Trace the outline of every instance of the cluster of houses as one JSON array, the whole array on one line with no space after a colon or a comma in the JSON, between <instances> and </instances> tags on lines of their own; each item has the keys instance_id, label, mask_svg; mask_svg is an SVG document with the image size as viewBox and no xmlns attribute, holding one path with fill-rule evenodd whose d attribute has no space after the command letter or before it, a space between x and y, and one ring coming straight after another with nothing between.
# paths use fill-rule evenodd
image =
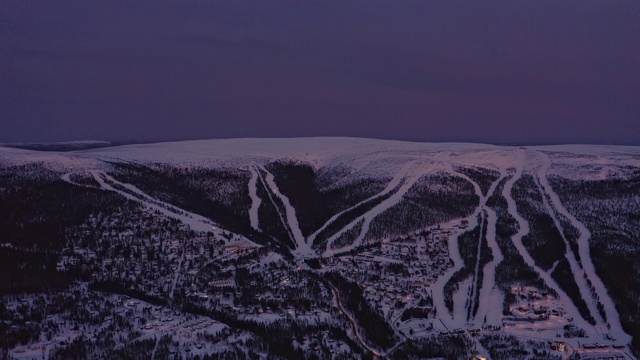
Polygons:
<instances>
[{"instance_id":1,"label":"cluster of houses","mask_svg":"<svg viewBox=\"0 0 640 360\"><path fill-rule=\"evenodd\" d=\"M159 212L146 209L133 209L131 213L118 213L107 216L100 214L92 216L87 224L80 226L70 238L70 243L63 252L57 265L59 272L80 271L90 274L93 281L113 281L130 284L136 290L141 291L153 296L163 297L169 295L178 285L191 284L197 277L199 272L214 260L224 263L249 253L257 249L255 245L247 241L230 241L216 238L215 234L190 231L188 226L167 217ZM229 284L217 283L212 286L228 286Z\"/></svg>"},{"instance_id":2,"label":"cluster of houses","mask_svg":"<svg viewBox=\"0 0 640 360\"><path fill-rule=\"evenodd\" d=\"M355 256L334 256L326 260L326 266L330 269L339 269L346 277L357 282L363 289L364 295L370 303L378 304L379 307L388 317L394 307L404 307L422 299L428 299L432 297L430 286L452 266L448 250L448 236L457 228L467 227L468 223L453 224L451 228L434 227L421 232L405 236L382 240L378 246L370 247ZM436 316L434 311L431 316Z\"/></svg>"}]
</instances>

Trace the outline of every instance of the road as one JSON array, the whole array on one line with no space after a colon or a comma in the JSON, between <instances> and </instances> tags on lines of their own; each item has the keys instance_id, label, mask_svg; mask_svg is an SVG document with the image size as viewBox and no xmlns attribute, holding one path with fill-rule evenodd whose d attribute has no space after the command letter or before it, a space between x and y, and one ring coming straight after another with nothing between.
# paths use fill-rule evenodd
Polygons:
<instances>
[{"instance_id":1,"label":"road","mask_svg":"<svg viewBox=\"0 0 640 360\"><path fill-rule=\"evenodd\" d=\"M407 337L398 342L384 353L383 353L378 350L373 348L365 342L360 333L360 327L357 323L344 307L342 303L340 298L338 289L334 286L328 282L326 282L327 285L331 290L333 294L336 299L338 309L342 312L347 319L350 324L354 334L354 336L358 343L365 349L373 354L375 358L383 359L387 358L400 346L406 341Z\"/></svg>"},{"instance_id":2,"label":"road","mask_svg":"<svg viewBox=\"0 0 640 360\"><path fill-rule=\"evenodd\" d=\"M350 324L352 329L354 333L355 338L360 344L364 348L369 351L377 357L381 359L384 355L377 350L369 346L362 338L360 334L360 328L356 321L352 317L346 310L343 306L341 301L339 292L333 285L328 282L325 282L331 290L333 294L336 299L337 306L340 311L344 314Z\"/></svg>"}]
</instances>

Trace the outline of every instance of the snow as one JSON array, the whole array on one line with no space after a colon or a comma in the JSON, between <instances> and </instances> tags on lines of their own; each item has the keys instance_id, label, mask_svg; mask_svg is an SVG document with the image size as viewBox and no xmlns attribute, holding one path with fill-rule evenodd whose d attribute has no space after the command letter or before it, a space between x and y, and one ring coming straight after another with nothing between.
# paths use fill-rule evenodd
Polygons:
<instances>
[{"instance_id":1,"label":"snow","mask_svg":"<svg viewBox=\"0 0 640 360\"><path fill-rule=\"evenodd\" d=\"M495 238L496 213L485 205L493 194L496 188L505 176L505 172L501 172L500 177L492 183L485 196L479 185L469 177L453 170L449 162L447 169L450 174L463 178L473 185L475 194L479 199L479 204L475 211L467 219L470 230L479 225L477 218L479 214L483 223L485 219L484 211L487 213L487 231L486 235L488 244L494 256L494 260L485 265L483 281L480 296L477 316L468 320L472 324L479 325L477 318L482 322L486 316L489 325L496 325L500 318L500 309L492 305L491 299L500 298L500 293L495 286L495 268L503 258ZM477 290L475 280L478 276L480 257L479 258L481 242L478 242L478 255L473 277L461 283L460 289L453 296L454 310L451 314L451 319L444 318L449 328L461 327L467 324L467 303L469 308L473 309ZM444 300L444 287L454 273L463 267L463 261L460 255L458 243L459 236L468 230L464 229L457 232L448 238L450 258L454 261L454 267L436 281L433 287L434 304L440 314L448 313Z\"/></svg>"},{"instance_id":2,"label":"snow","mask_svg":"<svg viewBox=\"0 0 640 360\"><path fill-rule=\"evenodd\" d=\"M341 235L346 231L352 228L362 220L364 219L361 231L359 235L352 244L341 249L340 252L348 251L362 244L362 242L369 230L370 225L374 218L401 201L403 197L418 180L426 174L432 173L441 166L443 162L449 154L448 152L440 152L435 154L432 162L421 166L419 162L412 162L407 164L402 171L406 171L404 180L398 191L380 203L363 215L355 219L340 231L328 239L327 244L327 249L323 255L326 256L333 254L333 250L329 250L332 243Z\"/></svg>"},{"instance_id":3,"label":"snow","mask_svg":"<svg viewBox=\"0 0 640 360\"><path fill-rule=\"evenodd\" d=\"M557 204L553 209L549 202L548 197L554 192L548 184L546 174L550 165L549 158L540 153L541 157L541 161L535 183L543 197L543 203L549 215L552 219L564 242L566 250L566 257L570 265L570 268L574 278L579 287L582 299L584 299L591 314L594 318L602 320L600 315L596 307L596 303L587 285L585 277L580 274L583 273L569 242L566 237L555 211ZM548 274L553 274L550 270Z\"/></svg>"},{"instance_id":4,"label":"snow","mask_svg":"<svg viewBox=\"0 0 640 360\"><path fill-rule=\"evenodd\" d=\"M445 151L450 153L452 163L502 169L508 168L513 160L514 147L479 144L451 143L425 143L353 138L315 138L271 139L222 139L127 145L84 150L64 153L35 151L0 147L0 158L2 162L16 162L20 163L37 162L54 163L63 168L69 166L75 169L105 166L103 161L113 161L151 163L159 162L184 166L233 166L247 169L252 161L259 164L280 159L287 159L307 162L318 168L325 165L341 164L357 171L365 171L374 175L387 175L396 172L408 162L422 159L427 155ZM533 151L546 153L554 160L553 175L576 176L576 169L580 175L597 176L590 173L600 166L603 170L620 171L627 166L640 167L640 147L627 146L580 145L528 146Z\"/></svg>"},{"instance_id":5,"label":"snow","mask_svg":"<svg viewBox=\"0 0 640 360\"><path fill-rule=\"evenodd\" d=\"M459 229L448 237L448 244L449 256L455 265L441 276L431 285L433 301L434 306L437 310L440 320L446 328L451 329L463 326L466 321L466 312L463 305L463 310L460 312L456 311L457 298L454 295L454 312L450 313L445 304L444 295L444 287L453 274L463 268L463 261L459 251L458 240L459 236L469 230L463 229ZM477 216L479 210L476 210L473 214L466 218L468 222L468 226L471 230L478 225ZM445 224L441 227L448 228L450 224ZM467 298L462 298L460 302L464 303Z\"/></svg>"},{"instance_id":6,"label":"snow","mask_svg":"<svg viewBox=\"0 0 640 360\"><path fill-rule=\"evenodd\" d=\"M573 303L563 290L561 289L549 274L535 265L535 262L524 246L522 241L523 237L528 234L530 230L528 222L518 213L516 204L511 194L514 183L522 176L525 159L528 150L518 150L518 156L519 160L516 164L516 172L505 184L503 191L503 195L507 201L509 214L515 218L518 225L518 232L512 237L512 241L518 251L523 258L526 264L533 268L549 287L555 290L561 301L565 306L569 315L576 321L580 327L586 330L592 327L580 316L579 312Z\"/></svg>"},{"instance_id":7,"label":"snow","mask_svg":"<svg viewBox=\"0 0 640 360\"><path fill-rule=\"evenodd\" d=\"M619 315L601 280L596 274L594 266L591 257L589 243L590 233L586 226L579 221L570 213L566 209L563 205L560 199L548 182L545 171L550 167L550 160L546 156L539 178L540 184L551 201L553 207L573 225L579 231L580 235L577 240L580 257L584 272L594 287L597 297L604 307L610 329L611 336L624 342L630 341L631 337L624 332L621 325ZM574 272L575 277L581 292L585 300L589 298L591 291L587 286L585 278ZM595 317L600 316L597 310L593 309L593 303L587 302L591 305L590 309ZM572 252L569 261L575 261L575 257Z\"/></svg>"},{"instance_id":8,"label":"snow","mask_svg":"<svg viewBox=\"0 0 640 360\"><path fill-rule=\"evenodd\" d=\"M359 202L359 203L334 215L324 224L317 230L310 235L309 234L308 241L309 243L313 243L318 234L327 228L330 224L336 220L341 216L346 213L370 201L374 200L387 194L397 187L406 176L410 167L406 166L396 173L392 179L382 191L377 194Z\"/></svg>"},{"instance_id":9,"label":"snow","mask_svg":"<svg viewBox=\"0 0 640 360\"><path fill-rule=\"evenodd\" d=\"M249 210L249 214L250 222L251 227L256 230L260 230L258 212L260 206L262 201L257 194L257 183L259 175L257 170L255 168L255 164L250 165L251 178L248 184L248 189L251 200L251 206Z\"/></svg>"},{"instance_id":10,"label":"snow","mask_svg":"<svg viewBox=\"0 0 640 360\"><path fill-rule=\"evenodd\" d=\"M150 164L158 162L183 166L230 167L248 169L250 163L263 164L278 160L291 160L305 162L317 168L327 165L341 165L372 177L379 177L395 173L408 162L422 159L425 155L454 149L455 154L473 153L498 149L494 145L449 143L419 143L385 140L330 137L332 138L315 137L309 138L275 139L225 139L130 145L84 150L75 153L106 161L126 162L131 161Z\"/></svg>"},{"instance_id":11,"label":"snow","mask_svg":"<svg viewBox=\"0 0 640 360\"><path fill-rule=\"evenodd\" d=\"M306 241L299 227L295 209L290 203L289 199L279 190L275 182L273 173L272 175L266 168L260 166L261 170L265 172L266 176L264 179L268 187L267 192L272 193L281 200L285 208L285 214L282 214L286 220L285 227L289 230L296 247L295 251L293 252L303 256L313 256L314 252Z\"/></svg>"},{"instance_id":12,"label":"snow","mask_svg":"<svg viewBox=\"0 0 640 360\"><path fill-rule=\"evenodd\" d=\"M56 172L60 172L98 168L105 168L108 164L89 156L78 154L51 152L44 152L28 150L0 147L0 164L11 166L19 166L37 163L42 164L45 168Z\"/></svg>"},{"instance_id":13,"label":"snow","mask_svg":"<svg viewBox=\"0 0 640 360\"><path fill-rule=\"evenodd\" d=\"M495 285L495 271L498 264L503 260L503 256L497 243L496 238L496 227L497 217L495 211L488 207L483 208L487 213L487 230L486 237L488 245L492 252L494 259L484 266L484 274L482 286L480 291L478 312L476 318L476 325L478 325L478 321L482 321L484 325L489 325L498 326L500 323L501 315L500 308L495 304L502 304L504 295ZM495 192L495 189L488 192L491 193Z\"/></svg>"},{"instance_id":14,"label":"snow","mask_svg":"<svg viewBox=\"0 0 640 360\"><path fill-rule=\"evenodd\" d=\"M544 300L565 310L565 318L553 317L547 321L533 323L512 322L508 324L509 333L525 337L536 331L542 338L551 339L569 317L592 338L600 338L606 333L626 344L632 338L622 330L619 315L604 285L596 273L590 256L589 241L591 235L587 227L567 210L549 183L549 177L558 176L570 179L595 180L628 177L640 168L640 147L622 146L564 145L519 148L478 144L440 143L416 143L382 140L343 138L299 138L295 139L241 139L207 140L120 146L63 153L35 151L0 147L0 164L5 166L41 163L48 169L58 172L63 180L72 183L71 174L78 172L90 173L104 191L112 191L180 221L196 231L211 231L221 236L223 229L210 220L156 199L130 184L120 182L107 174L111 167L108 161L145 163L149 164L158 162L183 166L232 167L249 171L251 175L246 188L250 198L249 220L252 228L260 230L259 208L262 201L280 201L285 209L276 208L295 245L294 254L298 259L314 255L311 245L319 233L346 212L364 203L388 195L392 195L329 238L324 256L349 250L361 244L368 232L370 223L379 215L402 200L404 196L422 176L442 170L470 181L480 201L473 214L466 218L469 230L478 225L477 216L486 214L488 244L495 259L485 266L482 287L477 289L473 280L480 270L476 263L474 277L465 281L454 295L454 311L450 316L444 304L443 286L463 264L458 247L458 237L468 229L459 229L448 237L449 255L454 265L431 286L434 303L440 321L434 322L434 326L451 329L483 325L498 325L503 321L501 304L504 296L495 285L495 268L503 258L495 238L496 213L485 204L511 168L516 171L505 184L502 194L507 201L508 211L518 224L518 231L511 240L527 264L535 270L548 286L558 292L558 299ZM296 210L277 186L274 176L264 167L268 162L281 159L301 161L320 169L324 166L340 166L350 170L341 182L364 176L379 179L393 177L381 192L333 216L319 229L305 239L299 227ZM529 224L520 214L511 193L515 182L525 173L533 175L542 194L545 208L559 229L561 217L571 223L579 232L578 249L582 269L561 230L572 271L581 293L598 323L594 328L582 318L574 304L551 277L551 272L539 269L521 241L529 232ZM497 170L501 174L485 195L472 179L454 170L454 166L471 166ZM353 245L341 249L329 250L334 240L362 221L362 229ZM467 322L465 303L480 291L478 315ZM594 302L596 298L604 305L610 330L600 317ZM424 322L412 320L401 326L419 331ZM270 199L260 199L257 186L264 186ZM593 296L586 280L592 284L595 292Z\"/></svg>"},{"instance_id":15,"label":"snow","mask_svg":"<svg viewBox=\"0 0 640 360\"><path fill-rule=\"evenodd\" d=\"M175 208L174 206L152 198L134 186L130 184L121 183L112 177L103 172L95 171L90 172L103 189L116 192L121 195L133 201L139 201L151 209L159 211L169 217L177 219L190 226L192 230L206 232L211 231L215 224L211 221L199 215L191 213L181 209L177 209L180 213L168 209ZM115 188L108 184L107 181L114 183L128 189L132 193L139 195L139 198L129 193Z\"/></svg>"},{"instance_id":16,"label":"snow","mask_svg":"<svg viewBox=\"0 0 640 360\"><path fill-rule=\"evenodd\" d=\"M408 176L407 170L411 169L415 164L412 163L404 167L401 171L403 174L402 178L396 175L392 181L393 183L395 179L400 179L399 183L404 180L398 191L391 196L380 203L363 215L358 217L338 232L330 237L327 242L327 249L324 255L330 255L334 253L330 248L334 241L347 231L351 229L364 219L363 225L359 235L354 241L352 245L343 248L339 251L348 251L353 248L361 245L362 241L368 232L371 221L377 216L400 201L402 197L409 189L422 175L422 173L417 173L412 176Z\"/></svg>"},{"instance_id":17,"label":"snow","mask_svg":"<svg viewBox=\"0 0 640 360\"><path fill-rule=\"evenodd\" d=\"M200 215L185 210L159 200L152 197L130 184L122 183L102 171L96 170L88 171L99 184L102 189L115 192L130 200L142 203L146 207L159 212L170 218L176 219L189 226L192 231L209 232L222 238L224 230L212 221ZM231 233L239 241L246 242L255 246L259 246L243 236ZM62 181L63 180L79 186L85 186L80 184L75 183L70 180L71 173L66 173L61 176ZM110 185L107 181L124 188L129 191L123 191Z\"/></svg>"}]
</instances>

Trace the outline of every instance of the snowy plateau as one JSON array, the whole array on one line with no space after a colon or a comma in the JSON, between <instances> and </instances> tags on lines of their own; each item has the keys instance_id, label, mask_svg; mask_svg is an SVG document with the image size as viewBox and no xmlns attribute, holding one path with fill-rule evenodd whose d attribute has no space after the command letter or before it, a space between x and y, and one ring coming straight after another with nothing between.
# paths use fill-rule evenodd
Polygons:
<instances>
[{"instance_id":1,"label":"snowy plateau","mask_svg":"<svg viewBox=\"0 0 640 360\"><path fill-rule=\"evenodd\" d=\"M350 138L297 138L209 140L67 149L43 146L42 151L0 146L0 358L15 359L479 359L637 359L640 352L640 147L573 145L515 147L454 143L420 143Z\"/></svg>"}]
</instances>

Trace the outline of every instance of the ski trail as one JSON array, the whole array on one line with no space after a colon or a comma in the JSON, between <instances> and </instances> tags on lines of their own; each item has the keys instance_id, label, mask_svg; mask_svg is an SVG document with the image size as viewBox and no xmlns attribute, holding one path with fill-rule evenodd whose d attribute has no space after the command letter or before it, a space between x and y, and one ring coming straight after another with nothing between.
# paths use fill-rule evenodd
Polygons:
<instances>
[{"instance_id":1,"label":"ski trail","mask_svg":"<svg viewBox=\"0 0 640 360\"><path fill-rule=\"evenodd\" d=\"M457 303L454 292L454 312L450 313L445 303L444 294L444 287L450 279L458 270L462 269L464 263L459 251L458 239L461 235L470 230L464 229L460 229L448 237L448 249L450 261L453 261L454 266L445 272L443 275L438 277L435 282L431 285L432 291L433 304L441 321L445 327L451 329L463 326L465 321L460 318L466 318L466 316L457 316L456 305ZM480 210L478 209L472 214L465 219L468 221L468 229L474 229L478 224L477 216ZM443 316L449 314L450 318ZM460 311L464 312L464 308Z\"/></svg>"},{"instance_id":2,"label":"ski trail","mask_svg":"<svg viewBox=\"0 0 640 360\"><path fill-rule=\"evenodd\" d=\"M584 299L589 311L594 318L603 321L596 307L596 302L588 286L585 278L580 274L585 272L582 271L569 242L566 237L561 224L554 210L549 202L548 190L543 187L540 182L542 178L546 178L546 174L550 165L550 163L544 154L539 153L543 159L536 178L535 181L538 190L542 196L543 202L547 212L551 218L561 237L565 245L566 251L565 256L569 263L572 274L575 281L579 288L581 297Z\"/></svg>"},{"instance_id":3,"label":"ski trail","mask_svg":"<svg viewBox=\"0 0 640 360\"><path fill-rule=\"evenodd\" d=\"M499 177L492 183L485 196L481 198L481 203L483 214L483 222L486 218L486 228L485 239L494 259L483 266L483 279L480 289L477 288L477 279L479 271L478 267L481 261L480 256L480 251L481 243L479 243L478 254L474 278L474 290L472 303L475 307L475 295L479 290L478 309L476 314L473 318L473 322L477 325L477 319L490 320L494 325L499 325L500 313L492 304L491 299L496 296L501 297L501 292L495 285L495 270L498 264L504 259L496 240L496 230L497 216L495 212L486 205L488 200L495 192L498 186L506 176L506 171L500 171Z\"/></svg>"},{"instance_id":4,"label":"ski trail","mask_svg":"<svg viewBox=\"0 0 640 360\"><path fill-rule=\"evenodd\" d=\"M361 201L355 205L338 213L334 215L328 220L317 230L307 237L307 242L312 244L315 240L319 233L326 229L329 225L345 213L354 209L370 201L374 200L387 194L395 189L407 175L411 168L417 162L410 162L397 172L392 179L382 191L373 196Z\"/></svg>"},{"instance_id":5,"label":"ski trail","mask_svg":"<svg viewBox=\"0 0 640 360\"><path fill-rule=\"evenodd\" d=\"M478 311L475 317L471 312L470 314L469 321L474 322L478 318L478 314L483 318L488 316L490 307L488 301L494 291L500 292L495 287L495 268L503 258L495 237L495 230L497 218L494 212L486 206L487 201L494 193L497 187L506 175L504 171L500 171L500 176L492 183L486 194L483 194L479 184L466 175L456 171L454 171L450 163L448 170L451 174L462 178L469 182L474 187L474 191L479 200L479 204L474 213L475 219L479 214L481 217L481 222L475 226L480 225L480 232L475 266L468 300L469 307L472 311L475 306L475 296L478 291L482 292L478 304ZM482 234L484 230L484 226L485 219L487 220L485 237L495 259L487 264L483 267L483 281L480 290L478 290L477 281L481 259ZM458 237L455 238L456 248L459 258ZM493 212L492 217L489 217L489 212ZM454 314L454 318L458 317L458 314ZM498 316L491 316L497 320Z\"/></svg>"},{"instance_id":6,"label":"ski trail","mask_svg":"<svg viewBox=\"0 0 640 360\"><path fill-rule=\"evenodd\" d=\"M91 188L95 189L99 187L96 186L87 184L78 183L71 180L71 176L74 174L80 174L78 173L93 175L90 171L80 171L76 172L66 173L61 176L61 180L62 180L70 184L80 187Z\"/></svg>"},{"instance_id":7,"label":"ski trail","mask_svg":"<svg viewBox=\"0 0 640 360\"><path fill-rule=\"evenodd\" d=\"M425 168L417 166L418 161L414 161L407 164L402 168L407 170L403 178L398 180L398 184L402 184L398 190L392 195L361 216L360 216L344 227L338 232L328 239L323 257L334 255L336 251L330 249L331 244L345 232L351 229L364 219L363 225L359 235L351 245L339 249L338 252L343 252L351 250L360 245L368 232L370 224L374 218L382 213L389 208L398 203L409 190L421 177L439 167L445 166L448 162L444 160L452 153L449 151L443 151L436 154L433 159L433 163ZM410 171L416 172L407 179L406 177Z\"/></svg>"},{"instance_id":8,"label":"ski trail","mask_svg":"<svg viewBox=\"0 0 640 360\"><path fill-rule=\"evenodd\" d=\"M266 177L263 179L272 191L274 195L281 200L285 208L285 214L286 221L296 247L295 252L302 256L307 256L315 254L312 248L306 241L300 229L295 209L291 204L287 196L284 195L278 188L275 182L275 177L267 169L260 165L260 168L266 173ZM268 188L266 192L270 192Z\"/></svg>"},{"instance_id":9,"label":"ski trail","mask_svg":"<svg viewBox=\"0 0 640 360\"><path fill-rule=\"evenodd\" d=\"M345 232L357 225L363 218L364 220L360 233L351 245L338 249L337 251L342 252L349 251L360 245L368 232L371 222L379 215L402 200L402 198L409 190L422 176L436 168L439 164L435 164L422 168L418 168L417 171L406 180L394 194L380 203L363 215L356 218L350 223L328 239L325 251L323 256L334 254L335 250L331 250L331 244ZM411 162L413 168L415 163Z\"/></svg>"},{"instance_id":10,"label":"ski trail","mask_svg":"<svg viewBox=\"0 0 640 360\"><path fill-rule=\"evenodd\" d=\"M272 193L269 189L268 185L260 174L258 174L260 182L265 190L270 201L273 205L285 230L287 233L291 241L293 241L295 246L295 241L291 232L291 230L287 223L287 222L281 210L278 206L273 197Z\"/></svg>"},{"instance_id":11,"label":"ski trail","mask_svg":"<svg viewBox=\"0 0 640 360\"><path fill-rule=\"evenodd\" d=\"M477 286L477 279L479 275L479 271L481 259L481 254L483 238L482 234L483 234L485 227L486 212L482 211L480 213L480 232L478 238L478 243L476 255L476 260L472 279L470 292L468 300L468 312L467 321L474 317L473 310L474 305L475 307L475 295L478 291Z\"/></svg>"},{"instance_id":12,"label":"ski trail","mask_svg":"<svg viewBox=\"0 0 640 360\"><path fill-rule=\"evenodd\" d=\"M167 216L178 220L190 226L193 231L213 231L216 224L212 221L204 217L187 211L170 204L155 199L138 189L133 185L122 183L103 172L94 170L90 172L103 189L115 192L131 200L142 203L153 210L157 210ZM129 191L124 191L111 186L107 181L127 189Z\"/></svg>"},{"instance_id":13,"label":"ski trail","mask_svg":"<svg viewBox=\"0 0 640 360\"><path fill-rule=\"evenodd\" d=\"M61 177L62 180L73 185L84 187L87 187L87 185L77 183L72 181L71 178L70 178L73 173L66 173L68 174L63 174Z\"/></svg>"},{"instance_id":14,"label":"ski trail","mask_svg":"<svg viewBox=\"0 0 640 360\"><path fill-rule=\"evenodd\" d=\"M492 325L499 326L501 319L501 308L494 304L501 304L503 295L499 288L495 286L495 277L496 267L503 261L503 256L496 240L496 231L497 215L490 207L484 207L487 214L487 228L486 237L488 245L493 255L493 260L485 265L483 281L480 291L478 311L474 319L481 319L485 325ZM477 320L474 323L478 325Z\"/></svg>"},{"instance_id":15,"label":"ski trail","mask_svg":"<svg viewBox=\"0 0 640 360\"><path fill-rule=\"evenodd\" d=\"M474 343L474 349L477 354L480 354L484 356L488 356L490 353L481 343L478 338L474 336L475 337L470 337L471 339Z\"/></svg>"},{"instance_id":16,"label":"ski trail","mask_svg":"<svg viewBox=\"0 0 640 360\"><path fill-rule=\"evenodd\" d=\"M441 315L440 320L446 328L455 328L463 326L465 321L462 318L466 319L466 316L457 316L465 312L463 307L460 311L456 305L464 299L459 300L456 296L457 292L453 294L454 310L451 314L446 306L444 298L444 288L447 283L456 272L463 268L464 262L460 254L458 240L461 235L470 230L464 229L460 229L448 237L448 248L449 256L454 266L441 276L437 278L436 282L432 284L433 292L433 304L438 314L448 314L450 315L450 319L444 319ZM451 174L465 179L473 186L475 195L479 198L479 204L472 214L464 219L467 220L469 229L474 229L479 225L478 221L478 217L484 205L484 197L479 185L467 176L454 170L450 162L445 162L445 171Z\"/></svg>"},{"instance_id":17,"label":"ski trail","mask_svg":"<svg viewBox=\"0 0 640 360\"><path fill-rule=\"evenodd\" d=\"M259 222L258 210L260 206L262 201L257 194L257 190L258 172L253 164L249 166L252 175L248 185L249 193L252 203L249 212L250 224L253 229L260 231Z\"/></svg>"},{"instance_id":18,"label":"ski trail","mask_svg":"<svg viewBox=\"0 0 640 360\"><path fill-rule=\"evenodd\" d=\"M525 150L518 150L519 160L516 165L516 173L505 184L502 194L508 205L508 213L515 219L518 224L518 232L512 236L512 242L524 260L527 265L534 269L540 278L552 289L557 293L559 299L564 306L568 317L574 318L574 323L588 332L593 327L584 320L571 300L548 273L539 268L524 246L522 241L523 237L529 233L530 229L528 222L518 213L516 203L511 194L514 185L517 180L521 178L523 171Z\"/></svg>"},{"instance_id":19,"label":"ski trail","mask_svg":"<svg viewBox=\"0 0 640 360\"><path fill-rule=\"evenodd\" d=\"M148 195L132 185L128 184L122 183L100 170L90 170L89 172L98 183L102 190L114 192L130 200L140 203L148 208L161 213L166 216L177 220L189 226L191 230L203 232L211 232L219 238L224 238L224 231L214 222L200 215L186 211L175 206L156 199ZM249 242L255 246L260 246L243 236L234 233L234 235L242 240ZM108 181L129 191L125 191L116 188L106 182ZM61 177L65 182L70 178L70 174L66 174ZM70 182L71 184L88 187L87 185L77 184ZM93 186L88 186L94 188Z\"/></svg>"},{"instance_id":20,"label":"ski trail","mask_svg":"<svg viewBox=\"0 0 640 360\"><path fill-rule=\"evenodd\" d=\"M584 271L589 280L592 284L599 300L604 307L605 313L607 317L607 321L610 326L610 332L619 340L630 342L632 338L622 328L619 315L612 300L609 295L607 290L601 280L597 275L590 254L589 240L591 236L590 232L585 225L572 215L563 205L558 195L549 184L547 176L547 172L551 162L546 154L540 153L543 156L544 166L541 170L545 172L539 174L539 178L540 184L549 198L555 209L563 216L570 221L573 226L579 231L580 235L577 241L579 254ZM581 293L590 289L581 289ZM582 285L586 286L586 280L585 279ZM599 316L599 311L594 312ZM588 290L586 294L591 294Z\"/></svg>"}]
</instances>

